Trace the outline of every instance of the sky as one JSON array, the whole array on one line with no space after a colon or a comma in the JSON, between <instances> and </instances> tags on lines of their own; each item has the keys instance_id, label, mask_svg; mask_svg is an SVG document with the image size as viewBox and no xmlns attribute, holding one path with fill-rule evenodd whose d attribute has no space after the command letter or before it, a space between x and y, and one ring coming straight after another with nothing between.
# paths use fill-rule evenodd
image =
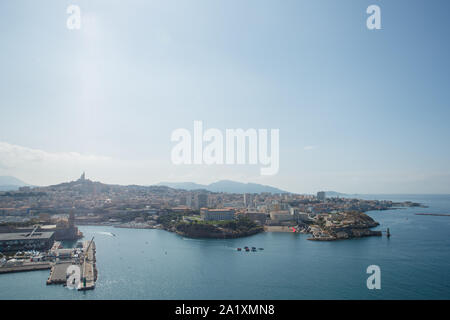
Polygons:
<instances>
[{"instance_id":1,"label":"sky","mask_svg":"<svg viewBox=\"0 0 450 320\"><path fill-rule=\"evenodd\" d=\"M34 185L48 185L76 179L85 171L88 178L106 183L151 185L163 181L209 183L224 179L265 184L300 193L314 193L320 190L333 190L349 193L450 193L450 87L449 1L313 0L163 0L159 1L79 0L0 0L0 175L11 175ZM193 132L194 120L203 121L205 128L230 129L280 129L279 172L274 175L260 175L260 165L176 165L171 162L172 132L181 127ZM381 7L381 30L370 30L366 27L367 7L374 4ZM69 30L66 25L69 5L78 5L81 10L81 29Z\"/></svg>"}]
</instances>

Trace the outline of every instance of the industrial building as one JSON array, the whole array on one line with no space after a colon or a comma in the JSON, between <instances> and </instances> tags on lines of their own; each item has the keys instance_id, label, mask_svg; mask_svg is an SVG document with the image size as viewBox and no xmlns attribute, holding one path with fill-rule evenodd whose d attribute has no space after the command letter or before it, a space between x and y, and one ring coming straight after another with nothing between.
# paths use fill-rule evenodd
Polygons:
<instances>
[{"instance_id":1,"label":"industrial building","mask_svg":"<svg viewBox=\"0 0 450 320\"><path fill-rule=\"evenodd\" d=\"M32 232L12 233L0 233L0 252L10 252L30 250L47 250L51 248L53 244L55 236L55 232L42 232L30 231Z\"/></svg>"}]
</instances>

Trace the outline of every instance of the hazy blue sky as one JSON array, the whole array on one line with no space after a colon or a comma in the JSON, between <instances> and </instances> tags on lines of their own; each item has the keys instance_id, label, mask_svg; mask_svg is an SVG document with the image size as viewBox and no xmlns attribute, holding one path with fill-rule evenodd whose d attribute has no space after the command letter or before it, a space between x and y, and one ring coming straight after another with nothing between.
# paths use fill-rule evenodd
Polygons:
<instances>
[{"instance_id":1,"label":"hazy blue sky","mask_svg":"<svg viewBox=\"0 0 450 320\"><path fill-rule=\"evenodd\" d=\"M314 192L321 189L365 193L450 193L450 135L449 116L450 86L449 1L311 0L306 1L216 0L112 1L88 0L43 1L1 0L0 8L0 175L13 175L31 184L44 185L76 179L85 169L89 178L109 183L130 184L151 184L163 181L190 181L205 183L225 179L268 184L296 192ZM171 132L178 128L193 129L193 120L202 120L207 128L280 128L280 170L276 176L259 176L259 166L176 166L171 163ZM366 29L366 9L371 3L381 6L382 30ZM66 9L72 3L81 7L82 30L68 30Z\"/></svg>"}]
</instances>

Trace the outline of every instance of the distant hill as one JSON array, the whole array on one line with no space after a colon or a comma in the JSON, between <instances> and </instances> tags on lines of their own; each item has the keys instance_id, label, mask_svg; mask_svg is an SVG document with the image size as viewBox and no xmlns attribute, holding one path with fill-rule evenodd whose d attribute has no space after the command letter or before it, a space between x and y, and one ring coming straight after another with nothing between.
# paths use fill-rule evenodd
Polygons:
<instances>
[{"instance_id":1,"label":"distant hill","mask_svg":"<svg viewBox=\"0 0 450 320\"><path fill-rule=\"evenodd\" d=\"M325 191L326 195L326 197L330 198L343 197L354 197L359 195L357 194L352 194L342 193L334 191Z\"/></svg>"},{"instance_id":2,"label":"distant hill","mask_svg":"<svg viewBox=\"0 0 450 320\"><path fill-rule=\"evenodd\" d=\"M21 180L11 176L0 176L0 191L13 191L17 190L21 187L26 186L32 186L22 181Z\"/></svg>"},{"instance_id":3,"label":"distant hill","mask_svg":"<svg viewBox=\"0 0 450 320\"><path fill-rule=\"evenodd\" d=\"M326 197L332 197L330 198L337 197L341 197L346 195L347 194L337 192L335 191L325 191Z\"/></svg>"},{"instance_id":4,"label":"distant hill","mask_svg":"<svg viewBox=\"0 0 450 320\"><path fill-rule=\"evenodd\" d=\"M177 183L177 182L172 183L168 182L163 182L156 184L160 186L165 186L176 189L182 189L191 191L192 190L196 190L207 189L207 185L204 185L191 182L181 182Z\"/></svg>"},{"instance_id":5,"label":"distant hill","mask_svg":"<svg viewBox=\"0 0 450 320\"><path fill-rule=\"evenodd\" d=\"M190 182L172 183L168 182L162 182L157 185L165 186L177 189L192 190L198 190L203 189L212 192L242 193L261 193L265 192L270 193L288 193L286 191L270 186L252 183L243 183L227 180L222 180L217 182L206 185L199 184Z\"/></svg>"},{"instance_id":6,"label":"distant hill","mask_svg":"<svg viewBox=\"0 0 450 320\"><path fill-rule=\"evenodd\" d=\"M44 187L40 187L40 189L57 190L76 190L78 189L86 192L95 190L97 192L126 188L139 189L151 189L155 192L167 192L167 188L190 190L204 190L212 192L241 193L288 193L288 192L277 188L265 185L253 183L244 183L227 180L223 180L206 185L199 184L191 182L172 183L168 182L162 182L156 185L150 186L143 186L133 185L125 186L104 184L100 182L96 182L86 179L85 180L79 179L77 180ZM14 191L24 186L32 186L12 176L0 176L0 191Z\"/></svg>"}]
</instances>

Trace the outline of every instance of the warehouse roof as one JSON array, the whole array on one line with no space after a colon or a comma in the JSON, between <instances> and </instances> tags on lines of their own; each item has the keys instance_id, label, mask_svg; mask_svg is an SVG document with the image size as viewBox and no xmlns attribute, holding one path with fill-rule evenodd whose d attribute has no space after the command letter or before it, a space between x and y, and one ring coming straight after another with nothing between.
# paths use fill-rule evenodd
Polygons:
<instances>
[{"instance_id":1,"label":"warehouse roof","mask_svg":"<svg viewBox=\"0 0 450 320\"><path fill-rule=\"evenodd\" d=\"M30 232L23 232L21 233L0 233L0 241L21 240L31 239L35 240L40 239L47 239L51 238L54 233L55 232L35 232L31 235L30 236Z\"/></svg>"}]
</instances>

